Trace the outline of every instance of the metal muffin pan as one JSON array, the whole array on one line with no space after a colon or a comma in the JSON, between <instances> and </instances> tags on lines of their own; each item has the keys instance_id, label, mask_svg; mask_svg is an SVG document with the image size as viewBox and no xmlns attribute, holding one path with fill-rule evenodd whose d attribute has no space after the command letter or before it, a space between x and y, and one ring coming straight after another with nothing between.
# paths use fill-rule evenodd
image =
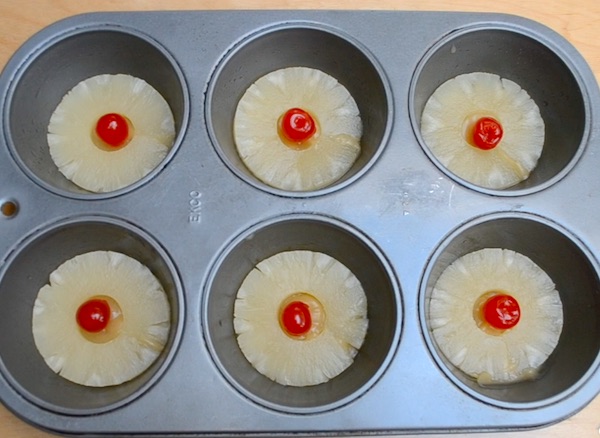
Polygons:
<instances>
[{"instance_id":1,"label":"metal muffin pan","mask_svg":"<svg viewBox=\"0 0 600 438\"><path fill-rule=\"evenodd\" d=\"M68 435L199 435L360 434L525 429L559 421L582 408L600 392L600 291L599 271L600 237L595 219L600 213L599 172L600 126L594 114L600 95L593 73L578 52L559 35L536 22L499 14L330 11L200 11L88 14L61 21L39 32L17 51L0 76L2 111L0 160L0 330L11 335L0 338L0 400L17 415L40 428ZM172 331L165 351L151 368L130 383L104 389L80 387L54 375L36 351L31 331L31 305L51 271L74 254L97 249L119 250L145 263L163 283L172 307ZM366 288L370 326L365 342L350 369L326 384L308 388L287 388L267 380L247 363L236 345L232 324L233 298L244 276L260 259L290 248L326 252L349 266ZM491 245L523 252L546 270L556 283L564 305L565 325L559 344L538 380L494 388L481 388L447 362L437 349L428 330L428 295L443 269L462 254ZM287 192L270 188L254 178L236 156L231 130L234 108L245 89L261 75L278 68L300 65L318 68L338 78L356 98L365 125L361 156L346 176L332 186L315 192ZM128 73L145 79L166 98L176 118L176 145L158 169L134 185L108 194L89 194L63 178L50 160L45 137L49 116L64 94L80 80L100 73ZM432 91L448 78L470 71L490 71L519 83L537 101L546 125L546 145L538 166L527 181L505 191L483 190L457 178L437 162L423 143L418 129L421 110Z\"/></svg>"}]
</instances>

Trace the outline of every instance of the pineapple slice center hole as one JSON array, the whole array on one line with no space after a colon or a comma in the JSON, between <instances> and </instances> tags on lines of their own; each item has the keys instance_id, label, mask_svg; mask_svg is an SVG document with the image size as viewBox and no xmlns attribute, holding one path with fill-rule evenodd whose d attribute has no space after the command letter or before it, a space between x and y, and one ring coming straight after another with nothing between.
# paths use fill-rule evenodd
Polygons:
<instances>
[{"instance_id":1,"label":"pineapple slice center hole","mask_svg":"<svg viewBox=\"0 0 600 438\"><path fill-rule=\"evenodd\" d=\"M123 316L121 308L117 301L112 297L104 295L97 295L92 297L81 305L77 310L76 318L81 335L87 340L91 342L100 344L109 342L116 338L120 333L123 321Z\"/></svg>"},{"instance_id":2,"label":"pineapple slice center hole","mask_svg":"<svg viewBox=\"0 0 600 438\"><path fill-rule=\"evenodd\" d=\"M318 299L310 293L304 292L298 292L290 295L283 300L279 308L278 315L279 323L282 330L286 335L295 340L309 340L314 338L322 332L325 324L325 312L324 308Z\"/></svg>"},{"instance_id":3,"label":"pineapple slice center hole","mask_svg":"<svg viewBox=\"0 0 600 438\"><path fill-rule=\"evenodd\" d=\"M280 116L277 122L278 135L285 145L292 149L301 151L307 149L313 145L315 140L318 135L319 129L317 118L308 111L297 107L288 110Z\"/></svg>"},{"instance_id":4,"label":"pineapple slice center hole","mask_svg":"<svg viewBox=\"0 0 600 438\"><path fill-rule=\"evenodd\" d=\"M463 136L468 144L480 150L490 150L495 148L499 144L503 137L504 132L501 123L495 118L489 115L482 116L480 115L471 115L464 120L463 127Z\"/></svg>"},{"instance_id":5,"label":"pineapple slice center hole","mask_svg":"<svg viewBox=\"0 0 600 438\"><path fill-rule=\"evenodd\" d=\"M134 128L129 118L121 114L115 113L107 113L100 117L97 121L95 126L92 130L92 139L95 145L100 149L106 151L113 151L121 149L126 146L132 140Z\"/></svg>"},{"instance_id":6,"label":"pineapple slice center hole","mask_svg":"<svg viewBox=\"0 0 600 438\"><path fill-rule=\"evenodd\" d=\"M518 301L507 292L499 290L492 290L481 295L476 301L473 308L473 317L478 327L487 334L498 336L515 327L519 322L521 315L521 310Z\"/></svg>"}]
</instances>

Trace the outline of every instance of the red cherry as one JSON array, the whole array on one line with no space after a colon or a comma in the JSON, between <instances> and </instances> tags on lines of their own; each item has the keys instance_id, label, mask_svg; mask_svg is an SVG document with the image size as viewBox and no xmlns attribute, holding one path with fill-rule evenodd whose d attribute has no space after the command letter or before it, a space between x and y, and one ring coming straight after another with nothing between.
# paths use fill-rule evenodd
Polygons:
<instances>
[{"instance_id":1,"label":"red cherry","mask_svg":"<svg viewBox=\"0 0 600 438\"><path fill-rule=\"evenodd\" d=\"M503 130L501 124L495 119L488 117L483 117L476 121L473 130L473 142L475 146L483 150L489 150L495 148L503 137Z\"/></svg>"},{"instance_id":2,"label":"red cherry","mask_svg":"<svg viewBox=\"0 0 600 438\"><path fill-rule=\"evenodd\" d=\"M282 312L281 319L282 326L287 333L292 336L302 336L310 331L312 324L312 319L309 305L301 301L293 301L285 306Z\"/></svg>"},{"instance_id":3,"label":"red cherry","mask_svg":"<svg viewBox=\"0 0 600 438\"><path fill-rule=\"evenodd\" d=\"M492 327L496 329L503 330L513 328L519 322L521 314L520 307L517 300L512 296L504 294L498 294L491 297L484 303L482 311L485 321Z\"/></svg>"},{"instance_id":4,"label":"red cherry","mask_svg":"<svg viewBox=\"0 0 600 438\"><path fill-rule=\"evenodd\" d=\"M129 138L129 125L127 119L122 115L115 113L110 113L104 115L98 119L96 126L96 133L101 140L107 145L114 148L118 148L124 145Z\"/></svg>"},{"instance_id":5,"label":"red cherry","mask_svg":"<svg viewBox=\"0 0 600 438\"><path fill-rule=\"evenodd\" d=\"M298 108L292 108L285 112L281 119L281 129L284 136L291 142L300 143L304 142L311 138L316 133L316 123L310 114L302 109Z\"/></svg>"},{"instance_id":6,"label":"red cherry","mask_svg":"<svg viewBox=\"0 0 600 438\"><path fill-rule=\"evenodd\" d=\"M76 318L79 325L85 331L92 333L97 333L105 329L109 325L111 314L110 304L105 300L101 299L90 299L82 304L77 311Z\"/></svg>"}]
</instances>

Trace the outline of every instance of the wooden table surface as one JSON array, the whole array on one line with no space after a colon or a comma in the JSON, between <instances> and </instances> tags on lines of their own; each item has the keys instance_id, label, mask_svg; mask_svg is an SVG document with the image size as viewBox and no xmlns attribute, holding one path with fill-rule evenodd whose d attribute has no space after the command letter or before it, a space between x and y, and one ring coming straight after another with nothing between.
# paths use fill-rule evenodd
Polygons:
<instances>
[{"instance_id":1,"label":"wooden table surface","mask_svg":"<svg viewBox=\"0 0 600 438\"><path fill-rule=\"evenodd\" d=\"M248 9L381 9L498 12L515 14L535 20L553 29L569 40L581 53L590 65L596 76L600 78L600 0L496 0L492 1L480 0L304 0L295 2L290 0L98 0L91 1L72 0L0 0L0 67L4 65L15 50L28 38L40 29L62 18L85 12L131 10L159 10ZM473 434L465 435L471 438L526 438L593 437L600 436L600 396L579 413L557 424L536 430L487 434ZM48 438L52 435L34 428L19 419L0 405L0 438ZM465 436L457 434L451 437ZM435 435L440 438L446 435Z\"/></svg>"}]
</instances>

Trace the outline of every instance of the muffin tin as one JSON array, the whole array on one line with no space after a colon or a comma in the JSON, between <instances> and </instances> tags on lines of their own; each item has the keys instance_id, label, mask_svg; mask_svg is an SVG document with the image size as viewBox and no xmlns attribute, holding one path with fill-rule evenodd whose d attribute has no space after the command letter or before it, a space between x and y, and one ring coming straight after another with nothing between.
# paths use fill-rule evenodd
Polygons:
<instances>
[{"instance_id":1,"label":"muffin tin","mask_svg":"<svg viewBox=\"0 0 600 438\"><path fill-rule=\"evenodd\" d=\"M19 49L0 76L2 111L0 162L0 332L11 334L0 338L0 398L11 411L40 428L71 435L245 435L406 433L522 429L557 422L582 408L600 392L600 321L599 268L600 238L595 219L600 214L599 125L593 113L600 100L594 75L577 51L560 36L540 24L517 17L497 14L330 11L203 11L88 14L67 19L42 30ZM58 265L78 253L100 249L121 251L146 264L161 281L171 302L173 327L167 346L155 364L138 378L118 387L90 388L74 385L52 373L34 347L30 315L37 292ZM370 325L364 344L350 369L325 384L304 388L282 387L259 374L245 360L236 344L232 322L233 303L238 286L256 263L282 250L305 249L327 253L348 266L365 285ZM428 295L439 274L456 258L483 247L504 247L526 254L554 279L564 305L564 331L539 380L498 387L481 387L452 366L438 351L428 329ZM231 129L235 105L247 87L259 77L275 69L299 65L321 69L346 85L360 108L364 126L361 156L347 175L330 187L313 192L288 192L267 187L248 172L235 152ZM79 81L100 73L126 73L145 79L165 97L175 116L177 143L159 168L134 185L115 192L91 195L60 175L47 153L46 132L49 116L64 94ZM453 176L430 154L419 133L420 113L431 92L448 78L470 71L494 72L520 84L538 104L546 125L546 143L540 162L528 180L503 192L480 188Z\"/></svg>"}]
</instances>

